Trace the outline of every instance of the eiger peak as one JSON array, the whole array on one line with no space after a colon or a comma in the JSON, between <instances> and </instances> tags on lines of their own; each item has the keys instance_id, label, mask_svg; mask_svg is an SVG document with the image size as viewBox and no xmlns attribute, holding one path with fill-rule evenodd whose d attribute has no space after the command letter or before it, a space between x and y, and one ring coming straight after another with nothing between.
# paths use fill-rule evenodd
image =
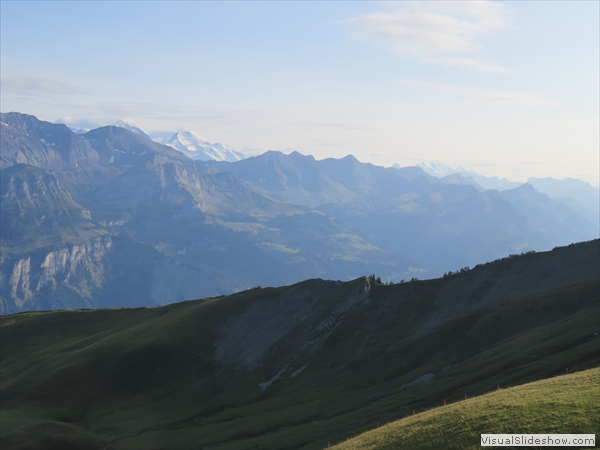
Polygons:
<instances>
[{"instance_id":1,"label":"eiger peak","mask_svg":"<svg viewBox=\"0 0 600 450\"><path fill-rule=\"evenodd\" d=\"M150 140L152 140L150 136L138 127L133 123L129 121L123 120L118 120L112 125L114 126L122 128L129 130Z\"/></svg>"}]
</instances>

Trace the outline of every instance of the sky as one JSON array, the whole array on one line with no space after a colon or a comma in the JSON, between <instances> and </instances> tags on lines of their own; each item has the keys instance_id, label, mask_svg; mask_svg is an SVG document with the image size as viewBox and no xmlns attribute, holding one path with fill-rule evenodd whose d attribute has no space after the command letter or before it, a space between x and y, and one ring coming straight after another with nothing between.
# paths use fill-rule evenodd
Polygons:
<instances>
[{"instance_id":1,"label":"sky","mask_svg":"<svg viewBox=\"0 0 600 450\"><path fill-rule=\"evenodd\" d=\"M249 156L272 150L312 154L318 159L352 154L362 161L385 166L437 162L523 182L529 177L579 178L597 185L599 181L599 5L597 1L342 2L143 2L96 2L0 1L0 111L33 114L40 119L89 129L127 119L158 140L177 131L190 131L211 142L221 142Z\"/></svg>"}]
</instances>

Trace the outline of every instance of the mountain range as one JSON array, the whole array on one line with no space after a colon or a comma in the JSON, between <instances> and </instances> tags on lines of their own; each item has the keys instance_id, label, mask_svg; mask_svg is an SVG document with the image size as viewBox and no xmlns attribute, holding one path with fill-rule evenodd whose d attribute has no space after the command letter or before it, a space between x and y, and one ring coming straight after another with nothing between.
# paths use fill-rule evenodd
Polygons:
<instances>
[{"instance_id":1,"label":"mountain range","mask_svg":"<svg viewBox=\"0 0 600 450\"><path fill-rule=\"evenodd\" d=\"M205 161L211 160L222 161L236 161L246 158L243 154L234 150L227 146L219 143L211 143L197 136L193 133L188 131L181 131L163 139L162 144L167 145L183 153L191 159ZM133 123L125 120L117 120L112 126L126 129L135 133L149 140L153 140L151 136L146 133ZM80 128L68 127L73 132L80 135L86 134L89 130Z\"/></svg>"},{"instance_id":2,"label":"mountain range","mask_svg":"<svg viewBox=\"0 0 600 450\"><path fill-rule=\"evenodd\" d=\"M526 185L504 191L488 190L457 173L438 179L418 167L386 168L363 163L352 157L320 160L295 152L288 155L275 151L233 162L193 159L173 147L154 142L142 134L122 126L101 127L78 135L64 125L47 123L24 113L1 114L2 235L1 240L1 310L3 314L26 310L154 305L236 292L255 286L278 286L312 278L348 280L373 272L389 282L429 277L513 254L598 238L598 226L575 209Z\"/></svg>"},{"instance_id":3,"label":"mountain range","mask_svg":"<svg viewBox=\"0 0 600 450\"><path fill-rule=\"evenodd\" d=\"M559 180L551 178L541 178L529 177L526 182L540 192L549 196L574 209L593 223L598 226L600 225L600 188L578 179L570 178ZM430 162L416 164L427 173L438 178L444 178L453 174L458 174L474 182L487 189L494 189L502 191L519 187L522 183L507 180L496 177L487 177L470 170L459 167L455 169L443 164Z\"/></svg>"},{"instance_id":4,"label":"mountain range","mask_svg":"<svg viewBox=\"0 0 600 450\"><path fill-rule=\"evenodd\" d=\"M521 185L522 183L514 181L510 181L505 178L493 177L486 177L474 171L465 169L464 167L453 168L445 164L432 162L423 162L416 165L422 169L427 173L438 178L443 178L452 174L458 174L464 177L473 179L477 183L486 189L506 190L515 188Z\"/></svg>"},{"instance_id":5,"label":"mountain range","mask_svg":"<svg viewBox=\"0 0 600 450\"><path fill-rule=\"evenodd\" d=\"M599 227L573 209L525 184L508 191L485 190L471 179L453 173L441 179L426 174L419 167L387 168L361 163L351 155L339 160L331 159L319 160L294 152L288 156L278 152L268 152L260 156L233 163L210 161L210 165L222 171L227 170L250 184L259 192L274 199L299 204L317 209L347 225L354 233L382 248L408 255L426 266L442 270L472 265L508 254L537 249L546 249L596 237Z\"/></svg>"}]
</instances>

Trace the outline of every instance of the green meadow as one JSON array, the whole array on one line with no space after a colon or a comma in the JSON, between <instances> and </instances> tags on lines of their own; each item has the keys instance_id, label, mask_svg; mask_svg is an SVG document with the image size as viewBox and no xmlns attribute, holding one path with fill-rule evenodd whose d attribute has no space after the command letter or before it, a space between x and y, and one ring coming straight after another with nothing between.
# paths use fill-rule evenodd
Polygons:
<instances>
[{"instance_id":1,"label":"green meadow","mask_svg":"<svg viewBox=\"0 0 600 450\"><path fill-rule=\"evenodd\" d=\"M600 438L600 369L596 368L577 373L560 376L493 392L477 397L438 407L382 426L333 447L337 450L447 449L481 449L480 434L594 434Z\"/></svg>"}]
</instances>

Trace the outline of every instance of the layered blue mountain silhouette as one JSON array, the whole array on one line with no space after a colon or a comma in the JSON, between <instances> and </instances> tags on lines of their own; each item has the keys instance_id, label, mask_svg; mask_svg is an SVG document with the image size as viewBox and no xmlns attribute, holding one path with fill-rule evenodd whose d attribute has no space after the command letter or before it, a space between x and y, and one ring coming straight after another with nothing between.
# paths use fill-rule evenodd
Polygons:
<instances>
[{"instance_id":1,"label":"layered blue mountain silhouette","mask_svg":"<svg viewBox=\"0 0 600 450\"><path fill-rule=\"evenodd\" d=\"M45 122L24 113L1 114L2 224L2 313L39 309L151 305L235 292L257 285L283 285L311 278L347 280L375 272L386 281L432 277L448 271L531 250L542 250L598 237L598 227L582 205L548 196L529 184L503 191L487 190L472 179L455 174L438 179L417 167L385 168L359 162L354 156L319 161L296 152L288 155L271 151L257 157L228 161L193 159L175 148L152 141L144 133L121 126L105 126L79 135L66 126Z\"/></svg>"}]
</instances>

